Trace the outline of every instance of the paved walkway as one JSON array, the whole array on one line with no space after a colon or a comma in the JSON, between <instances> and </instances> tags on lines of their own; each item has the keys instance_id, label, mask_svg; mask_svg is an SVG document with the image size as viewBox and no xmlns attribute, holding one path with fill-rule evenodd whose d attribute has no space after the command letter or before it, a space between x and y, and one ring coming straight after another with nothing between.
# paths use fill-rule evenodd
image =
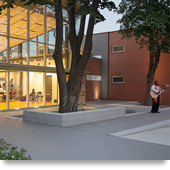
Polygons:
<instances>
[{"instance_id":1,"label":"paved walkway","mask_svg":"<svg viewBox=\"0 0 170 170\"><path fill-rule=\"evenodd\" d=\"M170 139L169 129L170 111L170 107L164 107L161 109L159 114L153 114L149 113L151 107L146 107L134 102L97 101L99 102L91 102L86 106L92 109L95 107L102 108L107 107L122 106L126 107L127 114L126 117L105 121L88 124L66 127L63 128L27 122L23 122L21 118L10 117L14 114L22 115L22 111L10 113L4 113L0 114L0 138L4 138L8 142L15 146L24 147L31 156L32 159L39 160L165 160L170 159L170 148L168 140ZM55 108L49 108L52 110Z\"/></svg>"}]
</instances>

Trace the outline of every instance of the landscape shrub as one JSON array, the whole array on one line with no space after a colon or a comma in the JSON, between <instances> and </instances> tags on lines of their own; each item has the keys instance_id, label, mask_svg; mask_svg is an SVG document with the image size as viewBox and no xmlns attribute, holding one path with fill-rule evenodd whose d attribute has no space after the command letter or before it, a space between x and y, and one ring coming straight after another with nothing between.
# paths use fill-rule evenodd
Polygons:
<instances>
[{"instance_id":1,"label":"landscape shrub","mask_svg":"<svg viewBox=\"0 0 170 170\"><path fill-rule=\"evenodd\" d=\"M17 147L12 146L12 145L7 143L4 139L0 139L0 160L31 160L30 154L29 156L26 156L26 152L28 152L23 148L22 148L18 151L17 152Z\"/></svg>"}]
</instances>

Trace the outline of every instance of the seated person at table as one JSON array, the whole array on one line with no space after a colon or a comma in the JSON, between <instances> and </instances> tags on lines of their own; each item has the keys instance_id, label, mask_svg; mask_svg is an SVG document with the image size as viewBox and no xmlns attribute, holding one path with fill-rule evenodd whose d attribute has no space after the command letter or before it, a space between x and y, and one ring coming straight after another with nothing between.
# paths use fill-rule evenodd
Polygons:
<instances>
[{"instance_id":1,"label":"seated person at table","mask_svg":"<svg viewBox=\"0 0 170 170\"><path fill-rule=\"evenodd\" d=\"M35 100L35 96L36 94L35 89L32 89L32 91L30 95L29 94L30 100L34 101Z\"/></svg>"}]
</instances>

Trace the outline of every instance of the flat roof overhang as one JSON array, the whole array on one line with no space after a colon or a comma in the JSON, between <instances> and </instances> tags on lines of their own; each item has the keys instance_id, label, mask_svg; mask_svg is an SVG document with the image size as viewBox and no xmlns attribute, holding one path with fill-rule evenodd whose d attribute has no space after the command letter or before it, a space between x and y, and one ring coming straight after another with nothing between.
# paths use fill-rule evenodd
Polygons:
<instances>
[{"instance_id":1,"label":"flat roof overhang","mask_svg":"<svg viewBox=\"0 0 170 170\"><path fill-rule=\"evenodd\" d=\"M55 67L51 67L37 66L28 65L14 64L0 63L0 69L3 70L10 70L25 71L40 72L52 73L56 73L56 69ZM70 73L70 69L65 69L65 73L67 74Z\"/></svg>"},{"instance_id":2,"label":"flat roof overhang","mask_svg":"<svg viewBox=\"0 0 170 170\"><path fill-rule=\"evenodd\" d=\"M40 66L26 65L16 64L0 63L0 70L7 70L22 71L26 71L39 72L54 73L56 73L56 68L54 67L48 67ZM65 67L65 73L68 74L70 73L70 69L66 69ZM84 74L89 74L92 72L86 71L84 71Z\"/></svg>"}]
</instances>

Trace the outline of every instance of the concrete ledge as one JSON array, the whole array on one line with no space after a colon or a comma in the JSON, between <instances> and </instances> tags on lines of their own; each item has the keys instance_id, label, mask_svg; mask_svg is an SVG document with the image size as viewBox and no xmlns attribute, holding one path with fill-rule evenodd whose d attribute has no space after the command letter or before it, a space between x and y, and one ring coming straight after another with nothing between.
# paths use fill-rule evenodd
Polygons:
<instances>
[{"instance_id":1,"label":"concrete ledge","mask_svg":"<svg viewBox=\"0 0 170 170\"><path fill-rule=\"evenodd\" d=\"M23 120L26 121L34 122L39 123L56 126L63 127L77 125L88 123L96 122L101 121L108 120L120 117L124 117L125 115L125 108L123 107L113 107L115 108L102 109L98 110L94 110L82 111L66 113L61 113L47 112L31 110L25 110L23 114Z\"/></svg>"}]
</instances>

